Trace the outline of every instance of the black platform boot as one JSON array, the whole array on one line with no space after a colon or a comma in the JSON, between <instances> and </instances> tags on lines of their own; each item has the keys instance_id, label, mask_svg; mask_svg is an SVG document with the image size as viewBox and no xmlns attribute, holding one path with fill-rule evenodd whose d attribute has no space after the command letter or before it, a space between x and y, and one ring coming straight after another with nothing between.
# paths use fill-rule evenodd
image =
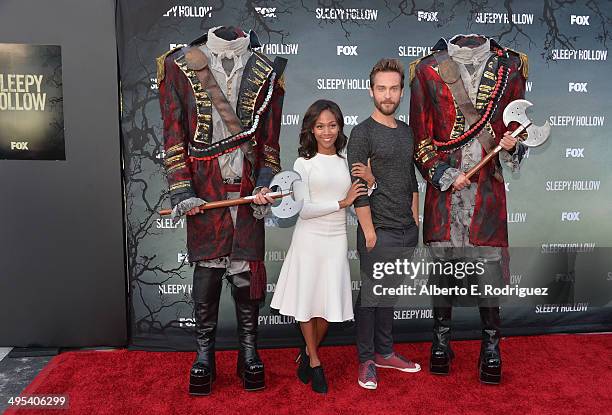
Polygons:
<instances>
[{"instance_id":1,"label":"black platform boot","mask_svg":"<svg viewBox=\"0 0 612 415\"><path fill-rule=\"evenodd\" d=\"M430 373L438 375L448 375L450 372L450 365L454 354L450 347L452 310L455 298L455 295L437 295L432 297L433 319L433 338L429 365ZM433 272L429 278L429 285L444 289L449 289L457 285L457 280L441 273ZM452 263L456 260L445 260L436 259L437 263L441 265L441 269L448 263Z\"/></svg>"},{"instance_id":2,"label":"black platform boot","mask_svg":"<svg viewBox=\"0 0 612 415\"><path fill-rule=\"evenodd\" d=\"M433 306L433 313L434 324L433 331L433 340L431 350L429 369L432 374L443 375L448 375L450 371L450 365L451 359L455 356L450 346L451 332L451 325L452 309L450 306L440 307Z\"/></svg>"},{"instance_id":3,"label":"black platform boot","mask_svg":"<svg viewBox=\"0 0 612 415\"><path fill-rule=\"evenodd\" d=\"M222 279L225 269L199 267L195 266L192 295L194 300L195 334L196 332L197 355L190 371L189 393L192 395L203 396L209 395L212 390L212 383L216 377L215 354L215 340L218 315L219 302L222 284Z\"/></svg>"},{"instance_id":4,"label":"black platform boot","mask_svg":"<svg viewBox=\"0 0 612 415\"><path fill-rule=\"evenodd\" d=\"M501 337L500 330L500 318L499 307L479 307L482 326L482 339L479 363L479 378L481 382L489 384L497 384L501 383L502 365L501 355L499 345Z\"/></svg>"},{"instance_id":5,"label":"black platform boot","mask_svg":"<svg viewBox=\"0 0 612 415\"><path fill-rule=\"evenodd\" d=\"M232 292L235 302L239 343L239 351L237 365L237 374L242 379L244 389L248 391L257 391L265 388L265 377L264 366L257 352L257 337L259 310L260 301L250 299L250 272L241 273L227 277L232 284Z\"/></svg>"}]
</instances>

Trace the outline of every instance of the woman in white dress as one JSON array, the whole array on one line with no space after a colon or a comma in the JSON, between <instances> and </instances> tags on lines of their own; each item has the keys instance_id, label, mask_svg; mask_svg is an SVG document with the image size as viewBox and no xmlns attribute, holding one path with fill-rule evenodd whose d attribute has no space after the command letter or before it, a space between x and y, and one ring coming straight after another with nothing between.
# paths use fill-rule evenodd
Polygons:
<instances>
[{"instance_id":1,"label":"woman in white dress","mask_svg":"<svg viewBox=\"0 0 612 415\"><path fill-rule=\"evenodd\" d=\"M280 314L294 317L298 321L306 343L306 350L301 350L298 376L305 384L312 380L312 390L326 394L328 387L317 352L319 344L325 335L329 322L341 322L353 319L353 311L346 225L346 208L352 204L355 198L368 192L366 186L358 181L352 183L346 158L343 154L348 139L343 132L344 118L337 104L327 100L319 100L311 105L304 116L300 137L299 158L295 161L294 170L300 174L304 188L304 204L295 227L290 247L282 267L271 304L272 308L279 310ZM364 179L369 184L374 181L370 171L365 165L355 165L353 174Z\"/></svg>"}]
</instances>

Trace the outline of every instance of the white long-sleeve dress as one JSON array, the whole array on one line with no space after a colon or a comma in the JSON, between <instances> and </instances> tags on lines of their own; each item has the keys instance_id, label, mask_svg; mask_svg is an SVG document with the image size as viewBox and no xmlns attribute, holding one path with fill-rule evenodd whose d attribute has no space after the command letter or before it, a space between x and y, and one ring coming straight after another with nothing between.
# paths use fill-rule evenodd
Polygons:
<instances>
[{"instance_id":1,"label":"white long-sleeve dress","mask_svg":"<svg viewBox=\"0 0 612 415\"><path fill-rule=\"evenodd\" d=\"M338 201L345 198L351 184L350 175L346 159L335 155L324 155L318 153L310 159L299 158L295 161L294 170L299 173L305 186L304 193L304 204L296 224L289 249L282 267L271 304L272 308L279 310L280 314L294 317L296 321L307 321L314 317L321 317L330 322L342 322L353 318L350 271L347 253L348 245L346 223L346 210L340 208Z\"/></svg>"}]
</instances>

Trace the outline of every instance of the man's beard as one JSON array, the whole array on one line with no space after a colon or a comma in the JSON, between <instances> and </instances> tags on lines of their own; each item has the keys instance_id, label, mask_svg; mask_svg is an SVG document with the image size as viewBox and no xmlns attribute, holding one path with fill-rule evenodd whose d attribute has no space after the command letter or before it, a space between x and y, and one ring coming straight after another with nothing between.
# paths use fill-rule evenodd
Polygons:
<instances>
[{"instance_id":1,"label":"man's beard","mask_svg":"<svg viewBox=\"0 0 612 415\"><path fill-rule=\"evenodd\" d=\"M393 115L396 111L400 104L400 101L399 101L395 103L382 101L383 102L378 102L378 101L374 99L374 103L376 108L383 114L387 116ZM393 104L391 110L386 110L383 106L383 104Z\"/></svg>"}]
</instances>

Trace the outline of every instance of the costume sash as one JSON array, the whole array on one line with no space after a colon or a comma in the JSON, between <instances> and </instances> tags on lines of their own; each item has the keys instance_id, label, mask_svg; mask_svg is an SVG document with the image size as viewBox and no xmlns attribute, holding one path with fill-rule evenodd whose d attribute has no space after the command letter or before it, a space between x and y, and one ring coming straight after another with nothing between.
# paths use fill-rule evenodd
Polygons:
<instances>
[{"instance_id":1,"label":"costume sash","mask_svg":"<svg viewBox=\"0 0 612 415\"><path fill-rule=\"evenodd\" d=\"M250 180L254 185L255 155L252 139L255 134L243 134L242 124L236 113L232 107L209 69L207 56L197 47L191 47L185 54L185 58L188 68L193 70L197 75L203 88L209 93L213 105L217 110L224 123L232 135L232 136L206 147L203 152L211 151L210 156L204 156L204 159L210 159L218 157L223 154L234 151L238 148L242 149L244 155L250 163L252 167Z\"/></svg>"}]
</instances>

